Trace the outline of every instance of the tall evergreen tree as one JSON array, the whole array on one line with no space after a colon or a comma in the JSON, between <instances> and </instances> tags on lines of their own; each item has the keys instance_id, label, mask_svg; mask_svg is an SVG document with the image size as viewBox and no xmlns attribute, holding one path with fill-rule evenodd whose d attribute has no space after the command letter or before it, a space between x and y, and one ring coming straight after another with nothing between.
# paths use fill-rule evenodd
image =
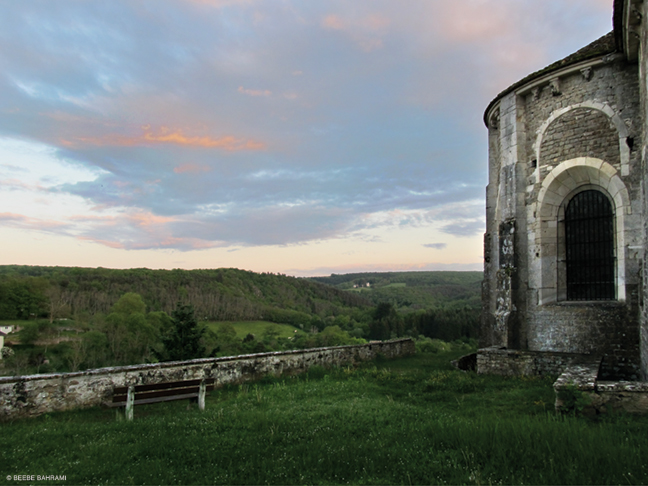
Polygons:
<instances>
[{"instance_id":1,"label":"tall evergreen tree","mask_svg":"<svg viewBox=\"0 0 648 486\"><path fill-rule=\"evenodd\" d=\"M199 327L194 314L193 306L185 304L178 303L176 308L172 313L172 319L173 323L169 334L162 339L164 346L163 358L172 361L177 361L186 360L204 357L206 351L201 342L201 338L206 329Z\"/></svg>"}]
</instances>

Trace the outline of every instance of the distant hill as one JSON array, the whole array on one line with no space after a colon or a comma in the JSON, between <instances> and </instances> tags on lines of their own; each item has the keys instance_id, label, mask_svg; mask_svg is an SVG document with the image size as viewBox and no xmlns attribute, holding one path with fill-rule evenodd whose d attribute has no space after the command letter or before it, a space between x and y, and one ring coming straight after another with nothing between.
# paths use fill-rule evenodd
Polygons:
<instances>
[{"instance_id":1,"label":"distant hill","mask_svg":"<svg viewBox=\"0 0 648 486\"><path fill-rule=\"evenodd\" d=\"M415 272L359 273L338 275L334 274L328 277L314 277L310 280L333 286L338 289L361 296L369 300L375 305L383 302L390 303L401 312L414 311L449 306L457 306L479 308L481 297L481 284L483 277L483 272L423 271Z\"/></svg>"},{"instance_id":2,"label":"distant hill","mask_svg":"<svg viewBox=\"0 0 648 486\"><path fill-rule=\"evenodd\" d=\"M85 313L106 313L124 293L135 292L142 296L150 311L163 311L170 313L179 301L193 304L199 319L225 321L262 319L290 323L297 322L313 315L324 317L350 313L355 308L365 308L372 305L363 295L346 292L317 281L268 273L257 273L229 268L210 270L152 270L143 268L123 270L96 268L25 266L0 266L0 319L18 319L36 316L47 316L54 308L59 316L65 317Z\"/></svg>"}]
</instances>

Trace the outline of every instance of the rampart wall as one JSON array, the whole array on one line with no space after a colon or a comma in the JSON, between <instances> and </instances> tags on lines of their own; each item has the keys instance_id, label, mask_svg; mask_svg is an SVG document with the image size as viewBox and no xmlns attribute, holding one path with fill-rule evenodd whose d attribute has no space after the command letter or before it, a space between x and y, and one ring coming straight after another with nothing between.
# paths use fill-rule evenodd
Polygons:
<instances>
[{"instance_id":1,"label":"rampart wall","mask_svg":"<svg viewBox=\"0 0 648 486\"><path fill-rule=\"evenodd\" d=\"M523 350L500 349L495 347L481 349L476 353L477 373L511 376L525 375L530 376L544 375L549 376L557 376L563 373L565 369L577 363L588 362L596 362L597 369L601 360L600 356L589 356L580 354L552 352L543 352Z\"/></svg>"},{"instance_id":2,"label":"rampart wall","mask_svg":"<svg viewBox=\"0 0 648 486\"><path fill-rule=\"evenodd\" d=\"M316 365L330 367L370 360L380 355L389 358L404 357L415 353L414 341L410 339L398 340L358 345L245 355L230 357L200 359L184 361L105 368L69 373L7 377L0 378L0 420L7 420L38 415L51 412L98 406L110 401L115 387L150 384L181 380L213 378L216 386L254 381L268 375L299 374Z\"/></svg>"}]
</instances>

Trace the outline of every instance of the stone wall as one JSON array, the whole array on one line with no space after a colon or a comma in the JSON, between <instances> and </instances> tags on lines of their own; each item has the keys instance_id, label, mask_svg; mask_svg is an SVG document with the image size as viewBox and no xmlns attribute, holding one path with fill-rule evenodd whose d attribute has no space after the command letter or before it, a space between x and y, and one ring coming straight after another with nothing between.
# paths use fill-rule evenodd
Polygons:
<instances>
[{"instance_id":1,"label":"stone wall","mask_svg":"<svg viewBox=\"0 0 648 486\"><path fill-rule=\"evenodd\" d=\"M644 122L642 126L642 141L639 147L642 157L643 201L643 208L644 214L648 214L648 92L648 21L644 20L641 24L640 34L640 49L638 55L640 88L641 112ZM641 327L640 331L642 356L642 380L648 380L648 305L648 285L644 284L640 289L641 305ZM645 263L648 259L648 245L644 245L642 255L644 264L642 270L643 282L648 282L648 267ZM643 218L641 229L644 241L648 241L648 218ZM643 2L639 9L643 19L648 19L648 2Z\"/></svg>"},{"instance_id":2,"label":"stone wall","mask_svg":"<svg viewBox=\"0 0 648 486\"><path fill-rule=\"evenodd\" d=\"M477 353L477 372L481 374L494 374L508 376L528 375L533 376L541 375L558 376L569 366L575 363L595 361L597 365L602 361L600 357L569 353L545 352L537 352L522 350L501 349L492 347L479 349Z\"/></svg>"},{"instance_id":3,"label":"stone wall","mask_svg":"<svg viewBox=\"0 0 648 486\"><path fill-rule=\"evenodd\" d=\"M599 367L597 362L593 360L589 362L582 362L569 365L554 383L554 388L556 396L555 409L559 412L576 412L588 415L593 415L612 412L620 412L642 414L648 413L648 383L627 381L615 382L601 380Z\"/></svg>"},{"instance_id":4,"label":"stone wall","mask_svg":"<svg viewBox=\"0 0 648 486\"><path fill-rule=\"evenodd\" d=\"M599 158L613 165L620 165L619 137L616 128L610 123L610 119L601 111L590 108L576 108L554 120L548 127L542 139L540 151L540 160L549 166L555 166L564 161L583 156Z\"/></svg>"},{"instance_id":5,"label":"stone wall","mask_svg":"<svg viewBox=\"0 0 648 486\"><path fill-rule=\"evenodd\" d=\"M528 350L541 351L548 349L561 353L594 354L605 356L601 373L605 379L615 379L638 380L640 375L639 329L637 323L637 310L618 302L598 302L585 305L566 303L549 304L541 307L529 317Z\"/></svg>"},{"instance_id":6,"label":"stone wall","mask_svg":"<svg viewBox=\"0 0 648 486\"><path fill-rule=\"evenodd\" d=\"M189 361L149 364L97 369L71 373L9 377L0 378L0 420L34 416L51 412L98 406L110 401L115 387L158 383L162 382L191 379L214 378L216 386L255 380L267 375L298 374L315 365L328 367L370 360L380 355L390 358L407 356L415 353L415 344L410 338L362 345L255 354L231 357L199 359Z\"/></svg>"}]
</instances>

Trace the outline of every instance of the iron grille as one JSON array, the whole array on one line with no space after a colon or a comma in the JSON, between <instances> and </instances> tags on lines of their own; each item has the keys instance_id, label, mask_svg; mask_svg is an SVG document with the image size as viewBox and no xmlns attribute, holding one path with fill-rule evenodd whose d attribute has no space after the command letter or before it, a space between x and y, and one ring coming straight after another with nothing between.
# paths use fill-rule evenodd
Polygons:
<instances>
[{"instance_id":1,"label":"iron grille","mask_svg":"<svg viewBox=\"0 0 648 486\"><path fill-rule=\"evenodd\" d=\"M615 274L614 229L613 210L610 202L604 194L595 190L587 190L576 195L568 204L565 214L567 299L573 301L598 300L613 300L615 296Z\"/></svg>"}]
</instances>

